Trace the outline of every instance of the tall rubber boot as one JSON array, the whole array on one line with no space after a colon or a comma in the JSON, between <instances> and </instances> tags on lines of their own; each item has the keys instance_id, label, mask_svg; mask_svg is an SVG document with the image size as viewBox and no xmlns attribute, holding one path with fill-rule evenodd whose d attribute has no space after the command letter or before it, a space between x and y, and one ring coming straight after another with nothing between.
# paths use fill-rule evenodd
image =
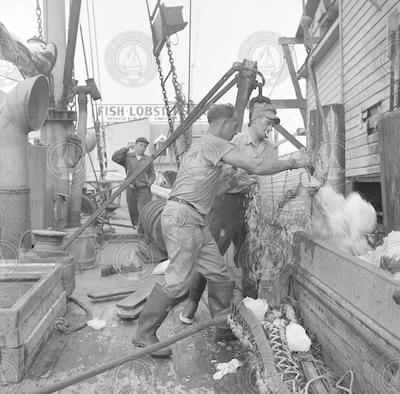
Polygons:
<instances>
[{"instance_id":1,"label":"tall rubber boot","mask_svg":"<svg viewBox=\"0 0 400 394\"><path fill-rule=\"evenodd\" d=\"M219 313L226 309L230 306L233 296L233 292L235 284L235 281L216 282L211 282L210 280L208 290L208 296L210 312L212 317L214 317ZM221 324L223 325L216 326L216 340L235 340L236 338L233 334L227 323Z\"/></svg>"},{"instance_id":2,"label":"tall rubber boot","mask_svg":"<svg viewBox=\"0 0 400 394\"><path fill-rule=\"evenodd\" d=\"M136 336L132 341L132 343L139 347L145 347L159 342L156 332L168 314L169 307L174 304L175 299L169 296L157 282L154 287L149 297L148 297L143 310L140 314ZM152 353L150 356L155 357L163 358L172 356L172 350L169 348L165 348Z\"/></svg>"},{"instance_id":3,"label":"tall rubber boot","mask_svg":"<svg viewBox=\"0 0 400 394\"><path fill-rule=\"evenodd\" d=\"M197 272L195 272L192 281L188 299L185 305L183 310L180 314L179 317L182 322L186 324L192 324L194 316L203 293L206 285L207 284L207 280L204 276Z\"/></svg>"}]
</instances>

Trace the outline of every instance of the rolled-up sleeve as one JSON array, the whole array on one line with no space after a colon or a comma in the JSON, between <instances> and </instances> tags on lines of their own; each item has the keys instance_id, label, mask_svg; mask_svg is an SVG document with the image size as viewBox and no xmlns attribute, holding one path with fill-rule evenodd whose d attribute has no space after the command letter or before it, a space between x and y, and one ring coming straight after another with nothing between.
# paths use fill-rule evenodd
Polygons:
<instances>
[{"instance_id":1,"label":"rolled-up sleeve","mask_svg":"<svg viewBox=\"0 0 400 394\"><path fill-rule=\"evenodd\" d=\"M128 154L129 149L127 148L122 148L113 153L112 160L118 164L126 168L127 152Z\"/></svg>"}]
</instances>

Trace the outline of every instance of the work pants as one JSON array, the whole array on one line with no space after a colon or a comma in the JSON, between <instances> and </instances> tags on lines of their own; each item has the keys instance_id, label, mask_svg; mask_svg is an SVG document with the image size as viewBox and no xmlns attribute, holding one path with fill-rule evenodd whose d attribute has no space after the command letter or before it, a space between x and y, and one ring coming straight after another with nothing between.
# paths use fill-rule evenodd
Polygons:
<instances>
[{"instance_id":1,"label":"work pants","mask_svg":"<svg viewBox=\"0 0 400 394\"><path fill-rule=\"evenodd\" d=\"M127 189L127 202L132 225L136 226L138 224L138 220L139 214L145 205L152 200L150 187L136 187L134 188L130 186Z\"/></svg>"},{"instance_id":2,"label":"work pants","mask_svg":"<svg viewBox=\"0 0 400 394\"><path fill-rule=\"evenodd\" d=\"M216 243L208 227L206 219L190 206L180 202L168 201L161 215L161 221L162 231L170 262L165 274L165 283L164 290L172 297L177 298L182 296L189 291L194 271L197 271L210 281L215 282L223 282L232 280L219 251Z\"/></svg>"}]
</instances>

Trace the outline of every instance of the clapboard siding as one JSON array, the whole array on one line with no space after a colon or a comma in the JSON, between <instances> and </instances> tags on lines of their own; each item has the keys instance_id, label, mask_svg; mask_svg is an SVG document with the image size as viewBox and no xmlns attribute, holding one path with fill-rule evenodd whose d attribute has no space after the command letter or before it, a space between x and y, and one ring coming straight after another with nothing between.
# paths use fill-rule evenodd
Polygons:
<instances>
[{"instance_id":1,"label":"clapboard siding","mask_svg":"<svg viewBox=\"0 0 400 394\"><path fill-rule=\"evenodd\" d=\"M318 87L318 92L322 105L340 103L340 72L339 49L340 48L337 42L328 52L324 58L319 63L315 65L315 71ZM307 111L308 113L316 108L315 96L312 87L311 83L308 79L307 84Z\"/></svg>"},{"instance_id":2,"label":"clapboard siding","mask_svg":"<svg viewBox=\"0 0 400 394\"><path fill-rule=\"evenodd\" d=\"M389 62L385 54L387 42L387 19L389 14L396 6L397 0L386 0L382 5L382 10L378 11L372 2L364 2L358 1L354 2L350 10L349 2L343 1L343 19L342 23L343 41L343 89L345 114L347 159L346 164L346 177L379 172L379 159L377 137L371 136L365 136L366 132L362 125L361 115L362 111L379 102L382 102L382 112L386 113L389 109L389 81L388 68Z\"/></svg>"},{"instance_id":3,"label":"clapboard siding","mask_svg":"<svg viewBox=\"0 0 400 394\"><path fill-rule=\"evenodd\" d=\"M346 177L377 173L380 169L378 138L377 134L368 136L361 117L363 111L380 102L382 114L389 113L390 97L389 74L390 62L386 53L388 32L387 27L388 15L396 9L400 10L400 2L396 0L380 0L381 11L371 1L346 0L342 2L342 19L340 25L342 40L342 49L339 42L335 43L326 54L315 66L319 95L323 105L341 103L342 97L345 113L346 147ZM311 83L308 78L307 83L307 113L315 109L316 105ZM342 51L342 60L343 70L340 69L340 51ZM343 88L343 97L340 96ZM339 84L343 81L343 87Z\"/></svg>"}]
</instances>

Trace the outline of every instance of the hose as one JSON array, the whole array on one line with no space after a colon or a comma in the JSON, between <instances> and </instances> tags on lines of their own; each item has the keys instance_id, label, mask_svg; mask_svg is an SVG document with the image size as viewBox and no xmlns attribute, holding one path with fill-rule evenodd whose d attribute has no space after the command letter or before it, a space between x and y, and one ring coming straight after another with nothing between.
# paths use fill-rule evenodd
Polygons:
<instances>
[{"instance_id":1,"label":"hose","mask_svg":"<svg viewBox=\"0 0 400 394\"><path fill-rule=\"evenodd\" d=\"M119 366L127 362L152 353L168 346L207 328L225 323L227 319L227 315L223 315L210 320L206 321L186 330L160 342L146 347L142 349L109 361L87 371L40 389L39 389L30 393L32 394L48 394L53 393L102 373Z\"/></svg>"},{"instance_id":2,"label":"hose","mask_svg":"<svg viewBox=\"0 0 400 394\"><path fill-rule=\"evenodd\" d=\"M93 317L91 312L82 302L75 298L70 296L68 300L74 303L80 307L86 313L87 317L85 320L77 324L73 325L69 322L63 317L61 317L55 321L54 325L57 330L64 334L69 334L69 333L77 331L85 327L88 321L92 319L92 317Z\"/></svg>"}]
</instances>

